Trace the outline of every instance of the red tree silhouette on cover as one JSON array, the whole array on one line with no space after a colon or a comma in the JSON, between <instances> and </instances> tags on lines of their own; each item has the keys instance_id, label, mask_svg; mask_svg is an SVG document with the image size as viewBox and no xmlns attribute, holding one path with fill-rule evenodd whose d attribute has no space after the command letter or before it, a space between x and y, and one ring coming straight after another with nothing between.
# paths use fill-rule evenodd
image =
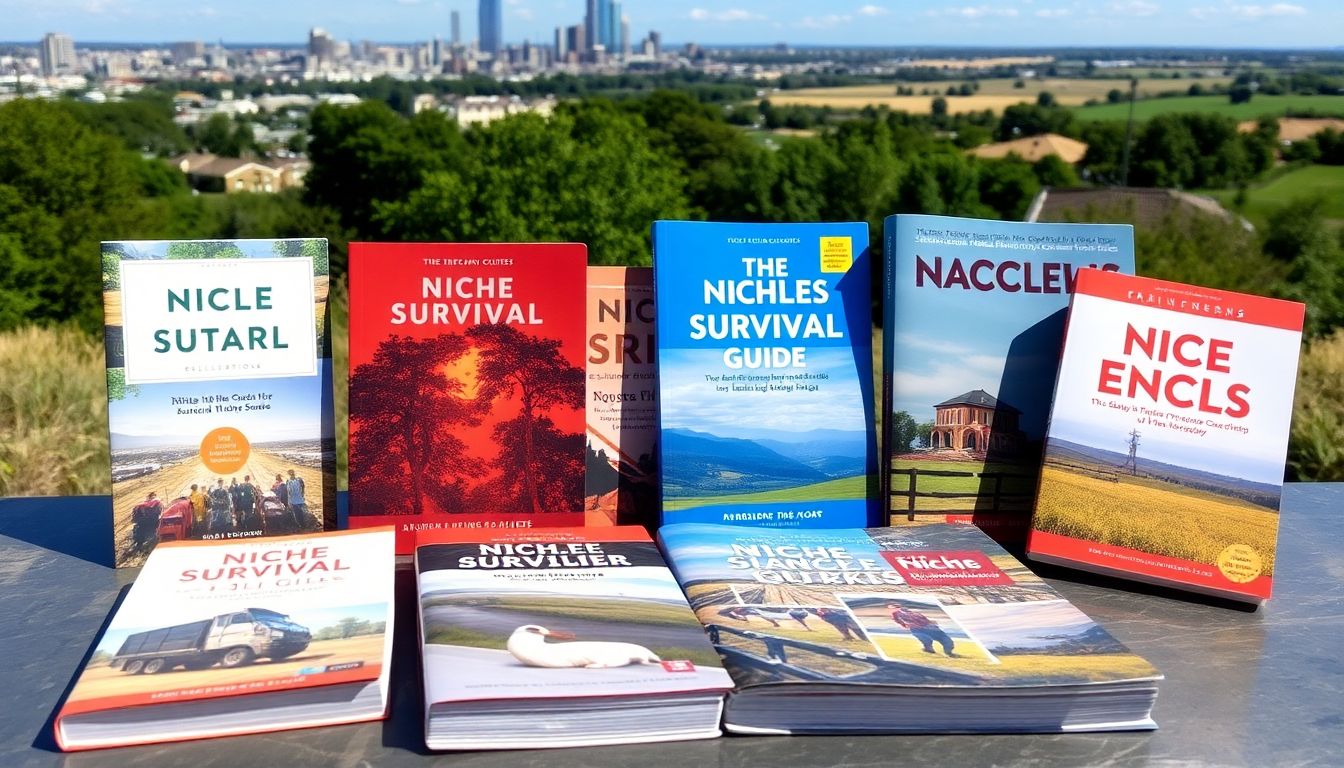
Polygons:
<instances>
[{"instance_id":1,"label":"red tree silhouette on cover","mask_svg":"<svg viewBox=\"0 0 1344 768\"><path fill-rule=\"evenodd\" d=\"M512 327L501 325L476 325L466 335L481 348L477 397L481 400L516 397L520 403L518 416L495 425L494 435L501 448L495 457L494 466L502 472L497 488L506 500L517 500L533 513L540 513L547 507L556 512L575 512L582 508L582 432L565 433L557 429L546 413L554 408L582 409L584 405L584 375L582 369L568 363L560 353L560 341L529 336Z\"/></svg>"},{"instance_id":2,"label":"red tree silhouette on cover","mask_svg":"<svg viewBox=\"0 0 1344 768\"><path fill-rule=\"evenodd\" d=\"M452 427L481 423L480 401L463 399L464 383L445 374L445 367L463 357L472 348L461 335L447 334L424 340L393 336L380 343L371 362L358 366L350 380L349 415L355 426L350 435L350 486L355 489L361 506L385 514L424 513L426 499L443 512L460 511L465 506L466 486L458 477L471 470L463 441L453 434Z\"/></svg>"}]
</instances>

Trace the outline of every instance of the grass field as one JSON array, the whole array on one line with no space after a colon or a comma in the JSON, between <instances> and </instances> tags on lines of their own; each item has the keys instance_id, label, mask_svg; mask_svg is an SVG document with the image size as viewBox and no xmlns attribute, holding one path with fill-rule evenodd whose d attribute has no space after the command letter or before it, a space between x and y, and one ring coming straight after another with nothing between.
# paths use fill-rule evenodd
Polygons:
<instances>
[{"instance_id":1,"label":"grass field","mask_svg":"<svg viewBox=\"0 0 1344 768\"><path fill-rule=\"evenodd\" d=\"M1212 498L1207 495L1190 495L1185 488L1150 479L1133 483L1122 477L1118 483L1075 474L1047 466L1043 474L1040 497L1034 520L1035 527L1043 531L1215 566L1219 554L1231 544L1246 544L1255 549L1264 562L1267 576L1273 573L1278 514L1230 497Z\"/></svg>"},{"instance_id":2,"label":"grass field","mask_svg":"<svg viewBox=\"0 0 1344 768\"><path fill-rule=\"evenodd\" d=\"M1219 190L1203 192L1214 197L1230 210L1235 210L1258 227L1263 227L1273 213L1295 199L1312 196L1321 196L1325 201L1325 216L1337 225L1344 225L1344 166L1313 165L1296 168L1275 176L1264 182L1248 188L1246 202L1241 208L1234 208L1236 192L1232 190Z\"/></svg>"},{"instance_id":3,"label":"grass field","mask_svg":"<svg viewBox=\"0 0 1344 768\"><path fill-rule=\"evenodd\" d=\"M801 487L753 493L692 498L673 498L664 500L664 509L670 511L681 510L696 507L735 504L775 502L806 502L830 499L864 499L867 492L866 478L861 476L824 481Z\"/></svg>"},{"instance_id":4,"label":"grass field","mask_svg":"<svg viewBox=\"0 0 1344 768\"><path fill-rule=\"evenodd\" d=\"M946 99L949 113L953 114L989 110L1000 113L1007 106L1023 102L1034 103L1041 92L1050 92L1059 104L1066 106L1080 106L1090 100L1104 100L1111 89L1128 90L1127 81L1075 78L1051 78L1026 80L1022 88L1014 88L1015 79L1009 78L979 79L980 90L969 96L948 96L941 92L936 94ZM829 106L839 110L859 110L867 106L882 106L915 114L929 114L934 95L897 96L897 85L914 88L917 93L927 88L945 92L948 83L892 82L884 84L802 89L771 93L768 98L775 105ZM1140 96L1146 96L1183 87L1183 81L1159 80L1140 80ZM1197 81L1205 85L1228 82L1230 78L1205 78Z\"/></svg>"},{"instance_id":5,"label":"grass field","mask_svg":"<svg viewBox=\"0 0 1344 768\"><path fill-rule=\"evenodd\" d=\"M1141 99L1134 104L1135 120L1146 120L1160 114L1171 113L1210 112L1226 115L1238 120L1253 120L1265 115L1281 116L1286 112L1311 110L1326 116L1344 116L1344 95L1256 95L1249 102L1232 105L1226 95ZM1129 105L1124 103L1080 107L1074 111L1081 120L1127 120Z\"/></svg>"},{"instance_id":6,"label":"grass field","mask_svg":"<svg viewBox=\"0 0 1344 768\"><path fill-rule=\"evenodd\" d=\"M970 461L950 461L894 459L893 469L967 472L971 473L998 472L1022 476L1018 477L1006 477L1001 480L1000 493L1020 496L1016 499L1004 500L1000 507L1005 509L1026 508L1035 489L1036 479L1034 471L1019 465ZM915 484L916 492L932 492L978 494L978 498L916 498L916 511L968 511L973 509L992 510L992 493L994 480L980 477L941 477L917 474ZM909 491L911 479L908 474L893 472L891 489L893 514L907 511L907 497L900 495Z\"/></svg>"}]
</instances>

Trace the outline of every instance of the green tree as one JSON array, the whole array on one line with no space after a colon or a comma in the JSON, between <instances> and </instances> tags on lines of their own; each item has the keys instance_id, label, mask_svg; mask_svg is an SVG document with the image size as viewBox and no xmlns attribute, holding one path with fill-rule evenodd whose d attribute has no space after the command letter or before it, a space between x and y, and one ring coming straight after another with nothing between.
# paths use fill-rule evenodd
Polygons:
<instances>
[{"instance_id":1,"label":"green tree","mask_svg":"<svg viewBox=\"0 0 1344 768\"><path fill-rule=\"evenodd\" d=\"M891 451L895 454L907 453L913 446L920 435L920 426L908 412L902 410L892 414L889 429L891 444Z\"/></svg>"},{"instance_id":2,"label":"green tree","mask_svg":"<svg viewBox=\"0 0 1344 768\"><path fill-rule=\"evenodd\" d=\"M136 157L114 138L100 134L72 115L68 105L20 98L0 106L0 330L22 324L70 321L93 333L102 327L102 304L100 294L100 240L117 240L127 233L131 222L125 215L140 193L135 167Z\"/></svg>"},{"instance_id":3,"label":"green tree","mask_svg":"<svg viewBox=\"0 0 1344 768\"><path fill-rule=\"evenodd\" d=\"M468 133L470 148L461 171L442 170L427 175L424 185L400 199L376 200L374 222L379 230L404 239L463 241L566 241L587 243L592 264L649 264L649 222L657 218L682 218L689 212L675 163L651 146L640 118L619 112L608 104L580 104L563 106L548 120L533 114L516 115Z\"/></svg>"}]
</instances>

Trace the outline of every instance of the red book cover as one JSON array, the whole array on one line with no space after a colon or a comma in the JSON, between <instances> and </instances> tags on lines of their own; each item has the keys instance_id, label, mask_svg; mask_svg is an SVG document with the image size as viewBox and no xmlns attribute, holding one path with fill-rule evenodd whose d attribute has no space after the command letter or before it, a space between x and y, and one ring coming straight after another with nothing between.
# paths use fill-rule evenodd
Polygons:
<instances>
[{"instance_id":1,"label":"red book cover","mask_svg":"<svg viewBox=\"0 0 1344 768\"><path fill-rule=\"evenodd\" d=\"M1069 317L1028 552L1035 559L1254 603L1268 598L1272 589L1279 509L1304 309L1299 303L1086 269L1080 273Z\"/></svg>"},{"instance_id":2,"label":"red book cover","mask_svg":"<svg viewBox=\"0 0 1344 768\"><path fill-rule=\"evenodd\" d=\"M583 525L584 379L586 248L583 244L350 244L350 330L349 457L350 527L395 524L398 555L413 553L416 532L452 528L527 528Z\"/></svg>"}]
</instances>

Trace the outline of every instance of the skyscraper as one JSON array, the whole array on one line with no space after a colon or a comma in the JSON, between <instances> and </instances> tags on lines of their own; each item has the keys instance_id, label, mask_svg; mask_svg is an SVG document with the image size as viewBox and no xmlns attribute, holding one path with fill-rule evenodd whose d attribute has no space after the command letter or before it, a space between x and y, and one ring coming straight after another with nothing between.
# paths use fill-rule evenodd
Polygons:
<instances>
[{"instance_id":1,"label":"skyscraper","mask_svg":"<svg viewBox=\"0 0 1344 768\"><path fill-rule=\"evenodd\" d=\"M605 45L608 52L616 55L621 50L620 29L622 13L621 3L609 1L608 6L607 25Z\"/></svg>"},{"instance_id":2,"label":"skyscraper","mask_svg":"<svg viewBox=\"0 0 1344 768\"><path fill-rule=\"evenodd\" d=\"M480 0L478 8L479 33L480 49L484 52L496 54L500 51L502 43L502 0Z\"/></svg>"},{"instance_id":3,"label":"skyscraper","mask_svg":"<svg viewBox=\"0 0 1344 768\"><path fill-rule=\"evenodd\" d=\"M584 28L585 46L580 50L591 50L592 47L600 42L598 37L599 23L599 6L606 0L587 0L587 9L584 22Z\"/></svg>"},{"instance_id":4,"label":"skyscraper","mask_svg":"<svg viewBox=\"0 0 1344 768\"><path fill-rule=\"evenodd\" d=\"M597 5L598 11L596 37L592 45L602 45L610 51L610 44L608 36L610 28L611 0L598 0Z\"/></svg>"},{"instance_id":5,"label":"skyscraper","mask_svg":"<svg viewBox=\"0 0 1344 768\"><path fill-rule=\"evenodd\" d=\"M77 61L73 40L70 36L58 33L47 33L42 39L39 52L40 66L44 76L49 76L72 70L76 67Z\"/></svg>"},{"instance_id":6,"label":"skyscraper","mask_svg":"<svg viewBox=\"0 0 1344 768\"><path fill-rule=\"evenodd\" d=\"M451 29L450 44L454 47L461 45L461 36L460 13L456 9L451 12Z\"/></svg>"}]
</instances>

